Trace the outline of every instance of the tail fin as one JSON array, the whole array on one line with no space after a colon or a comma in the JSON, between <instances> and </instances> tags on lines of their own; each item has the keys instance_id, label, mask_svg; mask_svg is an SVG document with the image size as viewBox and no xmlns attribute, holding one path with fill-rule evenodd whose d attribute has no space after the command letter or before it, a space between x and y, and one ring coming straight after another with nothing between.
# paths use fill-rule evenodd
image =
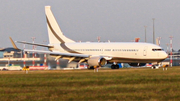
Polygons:
<instances>
[{"instance_id":1,"label":"tail fin","mask_svg":"<svg viewBox=\"0 0 180 101\"><path fill-rule=\"evenodd\" d=\"M45 10L47 23L48 33L49 38L49 42L50 44L55 43L61 43L74 42L74 41L70 39L63 35L63 34L59 26L58 25L58 24L51 10L51 7L49 6L45 6Z\"/></svg>"}]
</instances>

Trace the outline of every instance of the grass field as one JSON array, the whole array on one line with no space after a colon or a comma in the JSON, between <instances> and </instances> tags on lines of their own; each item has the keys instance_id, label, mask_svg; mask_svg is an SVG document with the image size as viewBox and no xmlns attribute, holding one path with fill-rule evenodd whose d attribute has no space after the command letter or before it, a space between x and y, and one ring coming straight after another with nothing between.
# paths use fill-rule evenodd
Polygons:
<instances>
[{"instance_id":1,"label":"grass field","mask_svg":"<svg viewBox=\"0 0 180 101\"><path fill-rule=\"evenodd\" d=\"M0 71L0 101L19 101L24 100L28 101L37 100L42 101L40 100L47 101L100 101L104 100L113 101L120 101L124 100L129 101L135 100L137 101L142 100L155 101L176 100L180 101L180 67L169 67L167 71L163 71L162 68L154 70L147 68L134 68L114 70L108 69L110 70L99 70L99 72L95 74L93 70L73 70L45 71L31 71L27 74L23 71Z\"/></svg>"}]
</instances>

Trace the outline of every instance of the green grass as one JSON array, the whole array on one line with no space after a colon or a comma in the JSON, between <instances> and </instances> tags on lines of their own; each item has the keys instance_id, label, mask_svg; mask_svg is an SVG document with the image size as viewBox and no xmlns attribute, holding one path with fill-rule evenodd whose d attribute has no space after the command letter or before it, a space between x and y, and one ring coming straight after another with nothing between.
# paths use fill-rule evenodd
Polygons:
<instances>
[{"instance_id":1,"label":"green grass","mask_svg":"<svg viewBox=\"0 0 180 101\"><path fill-rule=\"evenodd\" d=\"M113 101L131 101L147 100L149 101L180 100L180 67L169 67L167 71L163 71L162 68L155 70L148 68L137 68L113 70L99 70L98 74L91 70L72 70L60 71L31 71L27 74L23 71L0 71L0 101L19 101L23 100L30 101L34 100L43 101L100 101L104 100Z\"/></svg>"}]
</instances>

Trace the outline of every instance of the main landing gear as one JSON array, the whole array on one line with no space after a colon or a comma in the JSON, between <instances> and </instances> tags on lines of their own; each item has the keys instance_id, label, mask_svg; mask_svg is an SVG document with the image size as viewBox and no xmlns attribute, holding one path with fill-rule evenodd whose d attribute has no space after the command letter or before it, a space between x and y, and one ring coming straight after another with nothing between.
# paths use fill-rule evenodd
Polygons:
<instances>
[{"instance_id":1,"label":"main landing gear","mask_svg":"<svg viewBox=\"0 0 180 101\"><path fill-rule=\"evenodd\" d=\"M119 65L117 64L112 64L111 67L111 69L119 69Z\"/></svg>"}]
</instances>

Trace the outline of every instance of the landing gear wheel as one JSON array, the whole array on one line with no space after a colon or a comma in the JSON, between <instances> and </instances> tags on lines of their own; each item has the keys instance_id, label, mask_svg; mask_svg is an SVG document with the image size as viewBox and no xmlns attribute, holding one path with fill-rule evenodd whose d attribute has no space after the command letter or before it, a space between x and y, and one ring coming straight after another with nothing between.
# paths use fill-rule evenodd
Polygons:
<instances>
[{"instance_id":1,"label":"landing gear wheel","mask_svg":"<svg viewBox=\"0 0 180 101\"><path fill-rule=\"evenodd\" d=\"M111 69L115 69L115 65L111 65Z\"/></svg>"},{"instance_id":2,"label":"landing gear wheel","mask_svg":"<svg viewBox=\"0 0 180 101\"><path fill-rule=\"evenodd\" d=\"M119 65L116 65L116 69L119 69Z\"/></svg>"},{"instance_id":3,"label":"landing gear wheel","mask_svg":"<svg viewBox=\"0 0 180 101\"><path fill-rule=\"evenodd\" d=\"M94 69L94 66L88 66L88 69Z\"/></svg>"},{"instance_id":4,"label":"landing gear wheel","mask_svg":"<svg viewBox=\"0 0 180 101\"><path fill-rule=\"evenodd\" d=\"M119 69L119 65L113 65L115 64L111 65L111 69Z\"/></svg>"},{"instance_id":5,"label":"landing gear wheel","mask_svg":"<svg viewBox=\"0 0 180 101\"><path fill-rule=\"evenodd\" d=\"M151 68L153 69L156 69L156 66L154 65L153 64Z\"/></svg>"}]
</instances>

